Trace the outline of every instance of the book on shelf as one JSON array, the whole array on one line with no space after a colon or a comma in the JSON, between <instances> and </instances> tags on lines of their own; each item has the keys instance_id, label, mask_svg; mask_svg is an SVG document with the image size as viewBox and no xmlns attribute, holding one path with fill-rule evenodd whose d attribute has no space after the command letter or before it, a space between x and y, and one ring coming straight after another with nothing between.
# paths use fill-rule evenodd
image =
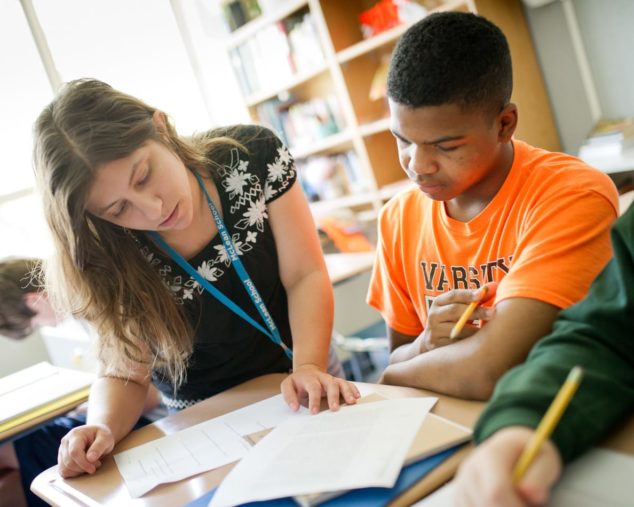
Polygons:
<instances>
[{"instance_id":1,"label":"book on shelf","mask_svg":"<svg viewBox=\"0 0 634 507\"><path fill-rule=\"evenodd\" d=\"M262 14L262 11L257 0L223 0L221 6L224 19L230 31L234 31Z\"/></svg>"},{"instance_id":2,"label":"book on shelf","mask_svg":"<svg viewBox=\"0 0 634 507\"><path fill-rule=\"evenodd\" d=\"M351 195L361 194L367 191L367 186L361 174L361 168L356 153L350 150L342 153L309 157L305 159L297 160L296 165L301 184L310 202L325 201Z\"/></svg>"},{"instance_id":3,"label":"book on shelf","mask_svg":"<svg viewBox=\"0 0 634 507\"><path fill-rule=\"evenodd\" d=\"M54 366L46 362L42 362L0 379L0 434L24 423L28 422L30 418L39 417L76 401L85 399L95 376L91 373Z\"/></svg>"},{"instance_id":4,"label":"book on shelf","mask_svg":"<svg viewBox=\"0 0 634 507\"><path fill-rule=\"evenodd\" d=\"M255 109L260 122L272 128L278 132L291 151L308 147L315 142L341 131L343 122L341 118L336 98L331 95L324 97L315 97L306 101L301 101L291 94L281 94L274 98L258 104Z\"/></svg>"},{"instance_id":5,"label":"book on shelf","mask_svg":"<svg viewBox=\"0 0 634 507\"><path fill-rule=\"evenodd\" d=\"M634 117L625 117L627 118L609 119L602 119L594 126L579 150L579 157L582 159L595 159L617 157L626 149L634 146Z\"/></svg>"},{"instance_id":6,"label":"book on shelf","mask_svg":"<svg viewBox=\"0 0 634 507\"><path fill-rule=\"evenodd\" d=\"M297 74L311 71L324 63L324 58L311 14L301 11L283 20L271 23L263 27L231 51L231 61L244 95L248 95L263 91L276 89L288 82Z\"/></svg>"},{"instance_id":7,"label":"book on shelf","mask_svg":"<svg viewBox=\"0 0 634 507\"><path fill-rule=\"evenodd\" d=\"M325 60L324 54L319 39L312 14L310 13L302 13L289 17L286 21L286 25L290 47L291 47L293 60L298 73L309 72L324 64Z\"/></svg>"}]
</instances>

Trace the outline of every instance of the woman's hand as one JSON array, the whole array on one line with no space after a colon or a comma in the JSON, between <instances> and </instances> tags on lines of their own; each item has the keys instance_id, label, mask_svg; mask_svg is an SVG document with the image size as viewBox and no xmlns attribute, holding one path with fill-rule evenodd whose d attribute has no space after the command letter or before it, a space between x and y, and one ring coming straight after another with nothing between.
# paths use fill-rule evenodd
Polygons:
<instances>
[{"instance_id":1,"label":"woman's hand","mask_svg":"<svg viewBox=\"0 0 634 507\"><path fill-rule=\"evenodd\" d=\"M329 408L334 411L339 409L341 395L347 404L354 404L360 396L358 389L351 383L343 379L332 376L315 365L308 364L297 367L281 384L281 391L285 401L294 412L299 409L300 403L308 406L310 412L314 414L319 412L322 397L327 396Z\"/></svg>"},{"instance_id":2,"label":"woman's hand","mask_svg":"<svg viewBox=\"0 0 634 507\"><path fill-rule=\"evenodd\" d=\"M451 290L435 297L429 309L427 323L424 331L414 342L418 353L423 353L438 347L448 345L454 341L449 338L452 329L471 302L485 302L490 300L495 296L497 283L488 283L486 292L481 289L474 290L460 289ZM494 309L490 307L478 306L469 320L490 320L494 313ZM457 338L465 338L475 333L479 329L473 326L466 325Z\"/></svg>"},{"instance_id":3,"label":"woman's hand","mask_svg":"<svg viewBox=\"0 0 634 507\"><path fill-rule=\"evenodd\" d=\"M100 468L102 457L111 452L115 444L115 439L110 429L104 425L83 425L73 429L62 439L58 453L58 460L59 472L62 477L68 478L80 475L84 473L93 474Z\"/></svg>"},{"instance_id":4,"label":"woman's hand","mask_svg":"<svg viewBox=\"0 0 634 507\"><path fill-rule=\"evenodd\" d=\"M456 477L455 506L464 507L485 505L491 507L512 507L544 505L548 499L552 487L561 473L562 463L560 454L552 442L546 441L535 459L518 485L514 486L512 482L512 472L525 446L535 431L525 427L515 426L500 430L474 450L461 466Z\"/></svg>"}]
</instances>

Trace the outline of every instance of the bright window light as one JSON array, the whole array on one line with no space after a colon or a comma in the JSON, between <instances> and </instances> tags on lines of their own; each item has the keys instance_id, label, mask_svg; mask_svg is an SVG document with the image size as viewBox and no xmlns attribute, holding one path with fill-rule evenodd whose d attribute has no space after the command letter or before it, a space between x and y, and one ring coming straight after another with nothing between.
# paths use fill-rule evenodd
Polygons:
<instances>
[{"instance_id":1,"label":"bright window light","mask_svg":"<svg viewBox=\"0 0 634 507\"><path fill-rule=\"evenodd\" d=\"M63 81L86 77L98 78L125 92L138 97L149 104L162 110L172 117L179 133L187 135L195 131L206 131L212 126L200 89L195 79L169 0L110 0L106 1L88 0L35 0L33 4L48 42L54 61Z\"/></svg>"},{"instance_id":2,"label":"bright window light","mask_svg":"<svg viewBox=\"0 0 634 507\"><path fill-rule=\"evenodd\" d=\"M0 203L3 196L34 186L34 180L31 160L32 146L32 126L38 114L52 98L53 92L46 75L23 11L18 1L0 2L0 67L2 71L0 82L0 145L2 160L0 166ZM3 244L7 238L2 237Z\"/></svg>"}]
</instances>

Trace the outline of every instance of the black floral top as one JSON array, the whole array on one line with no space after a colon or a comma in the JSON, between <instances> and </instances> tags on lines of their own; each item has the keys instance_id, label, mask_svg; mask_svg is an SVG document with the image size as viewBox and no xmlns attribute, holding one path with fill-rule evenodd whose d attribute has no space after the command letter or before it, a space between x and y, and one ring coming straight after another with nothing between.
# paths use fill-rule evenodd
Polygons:
<instances>
[{"instance_id":1,"label":"black floral top","mask_svg":"<svg viewBox=\"0 0 634 507\"><path fill-rule=\"evenodd\" d=\"M288 314L287 296L279 275L277 250L269 221L268 204L285 193L297 179L293 159L287 149L272 132L262 127L245 126L237 129L218 129L207 134L213 136L230 134L248 149L248 154L236 148L229 149L222 159L215 159L222 167L213 171L220 198L223 219L244 265L259 292L278 328L283 341L291 347L292 343ZM186 380L176 392L160 371L153 371L153 381L162 392L168 407L180 409L259 375L289 371L291 364L281 347L219 302L146 237L139 237L141 251L171 290L178 304L182 305L195 331L193 353L189 360ZM216 235L200 253L188 260L199 273L266 328L231 263L220 236Z\"/></svg>"}]
</instances>

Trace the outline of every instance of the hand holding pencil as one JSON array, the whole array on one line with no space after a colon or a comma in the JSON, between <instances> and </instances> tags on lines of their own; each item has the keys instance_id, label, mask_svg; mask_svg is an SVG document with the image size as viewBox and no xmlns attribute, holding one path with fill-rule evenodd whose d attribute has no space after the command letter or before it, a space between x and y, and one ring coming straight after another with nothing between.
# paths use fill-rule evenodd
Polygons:
<instances>
[{"instance_id":1,"label":"hand holding pencil","mask_svg":"<svg viewBox=\"0 0 634 507\"><path fill-rule=\"evenodd\" d=\"M461 466L455 482L457 503L462 506L486 505L490 507L505 507L509 505L544 505L553 486L559 477L562 467L562 461L558 450L549 438L565 411L580 383L582 376L582 369L575 366L570 373L535 430L522 426L509 426L501 429L477 447Z\"/></svg>"},{"instance_id":2,"label":"hand holding pencil","mask_svg":"<svg viewBox=\"0 0 634 507\"><path fill-rule=\"evenodd\" d=\"M480 288L476 297L479 299L471 302L468 306L452 329L449 337L453 340L457 338L462 331L464 327L471 318L474 312L480 304L481 302L486 301L487 297L486 297L491 287L488 283Z\"/></svg>"}]
</instances>

